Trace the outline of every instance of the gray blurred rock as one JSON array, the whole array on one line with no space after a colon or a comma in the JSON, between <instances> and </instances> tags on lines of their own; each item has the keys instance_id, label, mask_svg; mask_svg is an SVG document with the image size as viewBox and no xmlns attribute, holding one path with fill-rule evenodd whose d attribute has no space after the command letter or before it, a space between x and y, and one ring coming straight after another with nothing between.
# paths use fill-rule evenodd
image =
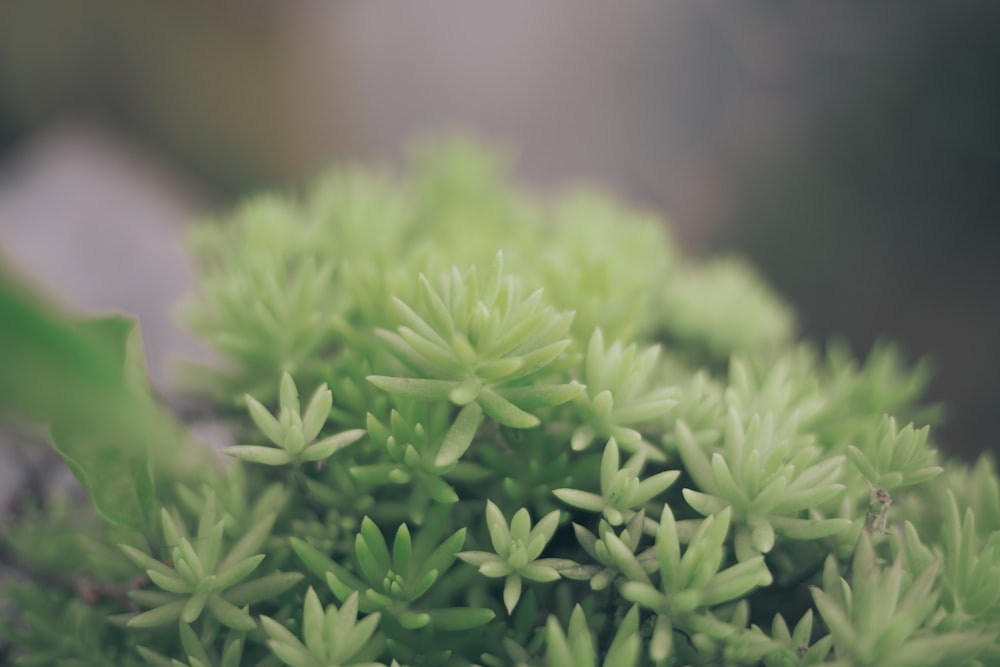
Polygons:
<instances>
[{"instance_id":1,"label":"gray blurred rock","mask_svg":"<svg viewBox=\"0 0 1000 667\"><path fill-rule=\"evenodd\" d=\"M175 323L172 313L192 282L192 271L180 246L183 223L205 208L206 200L197 189L125 139L103 127L79 122L68 122L44 129L0 163L0 249L4 260L68 308L87 314L122 312L136 316L140 322L152 381L160 391L169 390L168 360L178 355L200 355L194 340Z\"/></svg>"}]
</instances>

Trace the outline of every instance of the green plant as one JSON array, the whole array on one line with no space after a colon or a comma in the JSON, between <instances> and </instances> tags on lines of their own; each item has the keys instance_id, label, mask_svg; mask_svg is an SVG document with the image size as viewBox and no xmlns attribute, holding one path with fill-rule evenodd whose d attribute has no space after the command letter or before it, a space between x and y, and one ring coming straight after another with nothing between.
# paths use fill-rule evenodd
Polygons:
<instances>
[{"instance_id":1,"label":"green plant","mask_svg":"<svg viewBox=\"0 0 1000 667\"><path fill-rule=\"evenodd\" d=\"M54 444L95 501L96 516L53 497L26 503L6 521L0 556L23 577L8 589L15 613L0 629L6 658L19 665L152 665L156 667L427 665L638 667L669 665L1000 665L1000 482L992 462L939 462L930 424L938 413L919 398L928 375L883 344L861 364L842 346L796 342L790 312L743 264L727 259L704 264L681 259L659 221L587 192L542 204L507 187L499 159L469 144L454 143L419 154L412 179L399 181L358 170L335 172L296 198L260 197L192 235L202 281L186 312L189 324L222 355L218 366L185 368L189 390L231 424L238 443L215 456L151 400L128 321L117 319L82 324L55 313L8 279L0 284L0 361L13 381L0 391L0 407L21 420L52 423Z\"/></svg>"}]
</instances>

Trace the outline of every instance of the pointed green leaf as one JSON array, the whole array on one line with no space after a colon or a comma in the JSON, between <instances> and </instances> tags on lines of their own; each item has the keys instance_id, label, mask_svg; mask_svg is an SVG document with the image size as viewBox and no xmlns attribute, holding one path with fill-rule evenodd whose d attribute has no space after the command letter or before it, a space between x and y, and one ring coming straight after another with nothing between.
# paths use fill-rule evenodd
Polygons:
<instances>
[{"instance_id":1,"label":"pointed green leaf","mask_svg":"<svg viewBox=\"0 0 1000 667\"><path fill-rule=\"evenodd\" d=\"M634 581L630 581L623 584L621 590L622 598L653 611L662 611L666 610L668 606L666 598L663 594L650 584Z\"/></svg>"},{"instance_id":2,"label":"pointed green leaf","mask_svg":"<svg viewBox=\"0 0 1000 667\"><path fill-rule=\"evenodd\" d=\"M193 623L200 617L209 598L209 594L205 592L197 592L188 598L184 606L181 611L180 618L184 623Z\"/></svg>"},{"instance_id":3,"label":"pointed green leaf","mask_svg":"<svg viewBox=\"0 0 1000 667\"><path fill-rule=\"evenodd\" d=\"M576 489L566 488L553 490L553 494L558 498L567 504L581 509L593 512L602 512L605 504L603 498L595 494Z\"/></svg>"},{"instance_id":4,"label":"pointed green leaf","mask_svg":"<svg viewBox=\"0 0 1000 667\"><path fill-rule=\"evenodd\" d=\"M879 475L869 460L861 450L852 445L847 445L848 456L865 478L873 484L878 484L879 480Z\"/></svg>"},{"instance_id":5,"label":"pointed green leaf","mask_svg":"<svg viewBox=\"0 0 1000 667\"><path fill-rule=\"evenodd\" d=\"M487 415L502 424L514 428L531 428L536 426L541 422L537 417L519 408L488 387L484 387L480 393L477 400Z\"/></svg>"},{"instance_id":6,"label":"pointed green leaf","mask_svg":"<svg viewBox=\"0 0 1000 667\"><path fill-rule=\"evenodd\" d=\"M435 458L435 467L444 468L458 461L469 447L483 418L483 411L477 403L471 403L462 408L444 438Z\"/></svg>"},{"instance_id":7,"label":"pointed green leaf","mask_svg":"<svg viewBox=\"0 0 1000 667\"><path fill-rule=\"evenodd\" d=\"M823 504L841 494L847 488L841 484L830 484L791 492L786 489L773 507L773 511L781 513L796 512Z\"/></svg>"},{"instance_id":8,"label":"pointed green leaf","mask_svg":"<svg viewBox=\"0 0 1000 667\"><path fill-rule=\"evenodd\" d=\"M226 447L221 451L228 455L248 462L274 466L290 464L292 460L289 454L285 450L272 447L254 446L244 445Z\"/></svg>"},{"instance_id":9,"label":"pointed green leaf","mask_svg":"<svg viewBox=\"0 0 1000 667\"><path fill-rule=\"evenodd\" d=\"M776 532L787 538L806 540L818 539L836 534L850 527L851 521L847 519L839 518L818 520L802 519L779 516L771 516L770 521Z\"/></svg>"},{"instance_id":10,"label":"pointed green leaf","mask_svg":"<svg viewBox=\"0 0 1000 667\"><path fill-rule=\"evenodd\" d=\"M249 576L260 564L265 558L265 554L259 554L245 559L220 570L217 576L217 585L219 590L225 590Z\"/></svg>"},{"instance_id":11,"label":"pointed green leaf","mask_svg":"<svg viewBox=\"0 0 1000 667\"><path fill-rule=\"evenodd\" d=\"M717 493L718 491L714 478L710 461L696 440L693 434L684 421L679 419L676 424L676 437L678 448L685 470L691 477L702 491L710 493Z\"/></svg>"},{"instance_id":12,"label":"pointed green leaf","mask_svg":"<svg viewBox=\"0 0 1000 667\"><path fill-rule=\"evenodd\" d=\"M620 467L620 453L615 439L612 438L607 441L601 460L600 471L600 487L603 494L607 494L611 493L613 486L613 482L619 471Z\"/></svg>"},{"instance_id":13,"label":"pointed green leaf","mask_svg":"<svg viewBox=\"0 0 1000 667\"><path fill-rule=\"evenodd\" d=\"M514 608L520 599L522 587L522 580L520 576L516 575L511 575L506 578L503 593L503 600L508 614L512 614Z\"/></svg>"},{"instance_id":14,"label":"pointed green leaf","mask_svg":"<svg viewBox=\"0 0 1000 667\"><path fill-rule=\"evenodd\" d=\"M305 413L302 417L302 433L306 442L311 442L316 439L330 415L330 410L333 406L333 393L322 383L313 394Z\"/></svg>"},{"instance_id":15,"label":"pointed green leaf","mask_svg":"<svg viewBox=\"0 0 1000 667\"><path fill-rule=\"evenodd\" d=\"M170 593L179 594L189 594L192 590L192 585L175 575L165 575L157 570L151 569L146 571L151 582L161 589Z\"/></svg>"},{"instance_id":16,"label":"pointed green leaf","mask_svg":"<svg viewBox=\"0 0 1000 667\"><path fill-rule=\"evenodd\" d=\"M559 510L554 510L541 518L530 531L527 542L529 551L528 556L529 560L533 560L539 556L544 546L552 539L559 524L561 513Z\"/></svg>"},{"instance_id":17,"label":"pointed green leaf","mask_svg":"<svg viewBox=\"0 0 1000 667\"><path fill-rule=\"evenodd\" d=\"M593 667L589 665L581 666L577 663L564 633L556 617L550 615L547 622L546 633L546 656L550 667Z\"/></svg>"},{"instance_id":18,"label":"pointed green leaf","mask_svg":"<svg viewBox=\"0 0 1000 667\"><path fill-rule=\"evenodd\" d=\"M753 559L736 564L715 575L700 592L700 604L706 606L712 606L745 597L752 590L770 578L762 555Z\"/></svg>"},{"instance_id":19,"label":"pointed green leaf","mask_svg":"<svg viewBox=\"0 0 1000 667\"><path fill-rule=\"evenodd\" d=\"M604 535L603 540L613 561L620 571L630 580L649 584L648 576L631 549L614 533L610 532Z\"/></svg>"},{"instance_id":20,"label":"pointed green leaf","mask_svg":"<svg viewBox=\"0 0 1000 667\"><path fill-rule=\"evenodd\" d=\"M680 563L680 547L675 518L669 506L665 503L656 535L655 551L661 577L661 584L667 591L677 587Z\"/></svg>"},{"instance_id":21,"label":"pointed green leaf","mask_svg":"<svg viewBox=\"0 0 1000 667\"><path fill-rule=\"evenodd\" d=\"M386 392L410 397L426 401L442 401L449 400L451 391L457 385L456 381L410 378L403 378L371 375L367 378L372 384Z\"/></svg>"},{"instance_id":22,"label":"pointed green leaf","mask_svg":"<svg viewBox=\"0 0 1000 667\"><path fill-rule=\"evenodd\" d=\"M221 594L227 601L238 607L244 606L266 600L276 598L292 588L305 577L300 572L277 572L236 585Z\"/></svg>"},{"instance_id":23,"label":"pointed green leaf","mask_svg":"<svg viewBox=\"0 0 1000 667\"><path fill-rule=\"evenodd\" d=\"M188 600L186 598L165 604L146 612L141 613L133 617L127 622L127 626L137 628L151 628L169 624L177 621Z\"/></svg>"},{"instance_id":24,"label":"pointed green leaf","mask_svg":"<svg viewBox=\"0 0 1000 667\"><path fill-rule=\"evenodd\" d=\"M463 561L477 567L489 561L501 560L497 555L490 552L482 551L468 551L456 554L457 557Z\"/></svg>"},{"instance_id":25,"label":"pointed green leaf","mask_svg":"<svg viewBox=\"0 0 1000 667\"><path fill-rule=\"evenodd\" d=\"M362 520L358 540L364 542L374 560L376 567L383 572L388 571L391 567L390 555L387 544L377 524L366 515Z\"/></svg>"},{"instance_id":26,"label":"pointed green leaf","mask_svg":"<svg viewBox=\"0 0 1000 667\"><path fill-rule=\"evenodd\" d=\"M531 385L494 388L495 392L507 400L523 409L534 409L558 406L568 402L582 393L586 386L575 382L566 384L552 385Z\"/></svg>"},{"instance_id":27,"label":"pointed green leaf","mask_svg":"<svg viewBox=\"0 0 1000 667\"><path fill-rule=\"evenodd\" d=\"M397 573L406 573L409 567L410 557L412 553L412 544L408 527L404 522L398 528L394 541L392 555L392 569Z\"/></svg>"},{"instance_id":28,"label":"pointed green leaf","mask_svg":"<svg viewBox=\"0 0 1000 667\"><path fill-rule=\"evenodd\" d=\"M152 667L175 667L171 661L171 660L143 646L136 645L136 650L146 663Z\"/></svg>"},{"instance_id":29,"label":"pointed green leaf","mask_svg":"<svg viewBox=\"0 0 1000 667\"><path fill-rule=\"evenodd\" d=\"M275 656L290 667L315 667L315 660L304 646L296 640L296 643L284 643L274 640L270 640L266 643Z\"/></svg>"},{"instance_id":30,"label":"pointed green leaf","mask_svg":"<svg viewBox=\"0 0 1000 667\"><path fill-rule=\"evenodd\" d=\"M218 595L213 595L208 597L207 602L207 606L217 620L228 627L241 631L248 631L256 629L256 624L246 611L235 606Z\"/></svg>"},{"instance_id":31,"label":"pointed green leaf","mask_svg":"<svg viewBox=\"0 0 1000 667\"><path fill-rule=\"evenodd\" d=\"M189 659L195 659L200 661L207 666L212 663L207 654L204 647L190 625L182 622L180 625L179 633L184 650L187 654Z\"/></svg>"},{"instance_id":32,"label":"pointed green leaf","mask_svg":"<svg viewBox=\"0 0 1000 667\"><path fill-rule=\"evenodd\" d=\"M279 403L282 411L286 410L291 413L297 414L300 413L300 405L299 401L298 390L294 381L290 374L287 371L283 373L279 386Z\"/></svg>"},{"instance_id":33,"label":"pointed green leaf","mask_svg":"<svg viewBox=\"0 0 1000 667\"><path fill-rule=\"evenodd\" d=\"M363 429L352 429L335 434L314 443L306 448L298 457L302 461L318 461L327 459L336 452L356 442L366 435L367 432Z\"/></svg>"},{"instance_id":34,"label":"pointed green leaf","mask_svg":"<svg viewBox=\"0 0 1000 667\"><path fill-rule=\"evenodd\" d=\"M230 632L222 653L220 667L239 667L242 656L245 634L238 632Z\"/></svg>"},{"instance_id":35,"label":"pointed green leaf","mask_svg":"<svg viewBox=\"0 0 1000 667\"><path fill-rule=\"evenodd\" d=\"M275 417L258 401L247 393L244 398L253 422L268 439L278 446L284 439L284 430Z\"/></svg>"},{"instance_id":36,"label":"pointed green leaf","mask_svg":"<svg viewBox=\"0 0 1000 667\"><path fill-rule=\"evenodd\" d=\"M258 519L252 528L243 535L236 544L231 547L219 567L220 572L243 560L259 553L267 538L271 536L273 527L277 517L277 512L269 512Z\"/></svg>"},{"instance_id":37,"label":"pointed green leaf","mask_svg":"<svg viewBox=\"0 0 1000 667\"><path fill-rule=\"evenodd\" d=\"M720 495L724 497L732 503L740 507L749 508L749 500L745 491L737 484L732 475L728 465L720 453L714 453L711 459L711 466L715 483Z\"/></svg>"},{"instance_id":38,"label":"pointed green leaf","mask_svg":"<svg viewBox=\"0 0 1000 667\"><path fill-rule=\"evenodd\" d=\"M505 555L510 548L511 536L506 520L501 511L491 500L487 500L486 513L486 517L487 525L493 546L496 553Z\"/></svg>"},{"instance_id":39,"label":"pointed green leaf","mask_svg":"<svg viewBox=\"0 0 1000 667\"><path fill-rule=\"evenodd\" d=\"M526 543L529 538L531 523L530 515L526 508L521 508L515 512L510 524L510 538L512 542L517 542Z\"/></svg>"},{"instance_id":40,"label":"pointed green leaf","mask_svg":"<svg viewBox=\"0 0 1000 667\"><path fill-rule=\"evenodd\" d=\"M409 630L416 630L426 626L430 623L431 619L430 615L424 612L406 611L401 614L397 620L402 627Z\"/></svg>"},{"instance_id":41,"label":"pointed green leaf","mask_svg":"<svg viewBox=\"0 0 1000 667\"><path fill-rule=\"evenodd\" d=\"M665 492L680 476L680 471L676 470L671 470L658 473L641 481L631 502L632 506L643 506Z\"/></svg>"},{"instance_id":42,"label":"pointed green leaf","mask_svg":"<svg viewBox=\"0 0 1000 667\"><path fill-rule=\"evenodd\" d=\"M302 636L306 646L313 655L321 657L326 656L329 649L325 638L324 625L325 617L323 607L314 589L310 587L306 593L303 605Z\"/></svg>"},{"instance_id":43,"label":"pointed green leaf","mask_svg":"<svg viewBox=\"0 0 1000 667\"><path fill-rule=\"evenodd\" d=\"M289 541L295 553L312 575L321 580L325 581L328 572L333 572L339 580L352 590L359 590L365 587L362 582L341 565L335 562L308 543L296 537L291 537Z\"/></svg>"},{"instance_id":44,"label":"pointed green leaf","mask_svg":"<svg viewBox=\"0 0 1000 667\"><path fill-rule=\"evenodd\" d=\"M118 546L128 559L139 568L145 570L154 570L165 576L175 576L176 572L171 568L157 560L133 547L127 544L119 544Z\"/></svg>"},{"instance_id":45,"label":"pointed green leaf","mask_svg":"<svg viewBox=\"0 0 1000 667\"><path fill-rule=\"evenodd\" d=\"M711 495L685 488L682 491L685 500L691 507L704 516L708 516L720 512L724 509L729 506L729 502Z\"/></svg>"},{"instance_id":46,"label":"pointed green leaf","mask_svg":"<svg viewBox=\"0 0 1000 667\"><path fill-rule=\"evenodd\" d=\"M663 661L670 657L673 651L673 629L668 615L664 614L660 614L657 618L651 639L649 648L650 656L654 661L659 662Z\"/></svg>"}]
</instances>

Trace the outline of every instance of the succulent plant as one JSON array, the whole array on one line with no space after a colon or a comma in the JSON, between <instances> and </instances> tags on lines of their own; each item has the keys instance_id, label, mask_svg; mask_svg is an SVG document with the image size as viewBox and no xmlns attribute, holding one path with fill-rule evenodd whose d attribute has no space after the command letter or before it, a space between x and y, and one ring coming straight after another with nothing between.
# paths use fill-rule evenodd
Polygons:
<instances>
[{"instance_id":1,"label":"succulent plant","mask_svg":"<svg viewBox=\"0 0 1000 667\"><path fill-rule=\"evenodd\" d=\"M135 330L122 318L82 324L41 305L9 281L0 281L0 368L11 368L14 389L0 393L0 409L53 425L53 444L93 498L94 508L42 496L11 515L0 538L0 558L24 576L10 587L11 620L0 625L3 658L17 665L152 665L156 667L527 666L639 667L697 665L982 666L1000 664L1000 481L989 457L973 466L940 458L932 427L938 411L921 398L928 374L884 344L859 363L842 345L797 341L790 310L739 260L684 261L661 221L591 192L541 202L507 185L497 157L461 142L421 153L410 179L396 180L362 170L338 170L295 196L254 198L225 219L198 227L190 245L201 270L199 288L185 309L188 324L220 353L219 365L185 368L188 390L231 426L235 442L217 455L156 404L143 380Z\"/></svg>"}]
</instances>

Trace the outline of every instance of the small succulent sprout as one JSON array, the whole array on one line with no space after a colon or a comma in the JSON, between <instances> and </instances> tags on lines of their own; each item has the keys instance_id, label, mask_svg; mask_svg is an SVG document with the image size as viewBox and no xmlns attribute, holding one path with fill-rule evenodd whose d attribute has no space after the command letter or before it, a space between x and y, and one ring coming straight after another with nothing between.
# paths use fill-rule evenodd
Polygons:
<instances>
[{"instance_id":1,"label":"small succulent sprout","mask_svg":"<svg viewBox=\"0 0 1000 667\"><path fill-rule=\"evenodd\" d=\"M199 522L197 534L192 538L187 535L181 523L164 508L161 513L163 537L170 550L170 566L131 546L123 544L119 547L135 565L145 570L151 582L167 594L144 590L131 591L130 595L136 603L154 608L134 616L127 622L130 627L154 627L175 622L194 623L206 609L218 622L235 630L248 631L257 627L247 610L247 605L284 593L303 578L300 573L275 573L246 581L266 557L260 552L273 527L276 515L268 515L223 554L224 522L217 518L214 496L210 495Z\"/></svg>"},{"instance_id":2,"label":"small succulent sprout","mask_svg":"<svg viewBox=\"0 0 1000 667\"><path fill-rule=\"evenodd\" d=\"M678 427L682 422L687 437L694 440L701 447L710 447L718 441L727 411L723 396L725 386L703 369L698 371L681 383L676 397L677 405L669 411L664 421L666 426L662 438L663 449L672 454L678 451Z\"/></svg>"},{"instance_id":3,"label":"small succulent sprout","mask_svg":"<svg viewBox=\"0 0 1000 667\"><path fill-rule=\"evenodd\" d=\"M963 477L962 483L949 484L947 488L953 489L959 496L963 505L972 509L977 519L977 524L981 530L991 532L1000 532L1000 478L997 474L995 458L984 455ZM953 477L959 477L965 468L953 464Z\"/></svg>"},{"instance_id":4,"label":"small succulent sprout","mask_svg":"<svg viewBox=\"0 0 1000 667\"><path fill-rule=\"evenodd\" d=\"M106 606L90 604L81 599L67 598L62 595L53 595L39 584L5 587L4 605L13 604L24 611L23 622L15 623L6 619L0 623L0 640L4 645L4 657L7 664L46 666L51 665L119 665L124 657L118 642L110 637L117 629L109 622ZM11 656L10 647L19 647L19 651Z\"/></svg>"},{"instance_id":5,"label":"small succulent sprout","mask_svg":"<svg viewBox=\"0 0 1000 667\"><path fill-rule=\"evenodd\" d=\"M721 651L722 664L733 665L760 665L766 656L775 650L776 642L756 627L747 628L745 617L749 615L749 610L745 614L741 611L728 619L715 621L715 614L706 614L703 618L710 619L709 623L718 628L721 636L718 640ZM730 607L739 610L750 608L745 600Z\"/></svg>"},{"instance_id":6,"label":"small succulent sprout","mask_svg":"<svg viewBox=\"0 0 1000 667\"><path fill-rule=\"evenodd\" d=\"M364 429L353 429L341 432L316 441L317 437L325 424L332 406L332 394L325 384L317 388L303 414L294 380L286 371L280 381L278 417L274 416L258 401L248 394L246 400L251 418L264 435L273 443L274 447L247 445L230 446L222 450L227 454L248 462L275 466L325 461L339 450L355 442L365 435Z\"/></svg>"},{"instance_id":7,"label":"small succulent sprout","mask_svg":"<svg viewBox=\"0 0 1000 667\"><path fill-rule=\"evenodd\" d=\"M800 437L800 429L808 432L828 408L829 398L822 391L817 378L819 372L814 351L808 346L795 346L775 358L765 355L735 354L730 359L728 375L728 386L724 392L726 404L745 418L757 413L769 413L775 421L774 432L779 439Z\"/></svg>"},{"instance_id":8,"label":"small succulent sprout","mask_svg":"<svg viewBox=\"0 0 1000 667\"><path fill-rule=\"evenodd\" d=\"M549 616L546 626L546 655L549 667L598 667L598 655L595 645L595 640L582 607L577 603L569 617L568 633L564 633L556 616ZM639 629L639 607L633 605L626 614L618 628L601 663L602 667L634 667L638 664L642 647L642 641Z\"/></svg>"},{"instance_id":9,"label":"small succulent sprout","mask_svg":"<svg viewBox=\"0 0 1000 667\"><path fill-rule=\"evenodd\" d=\"M280 516L288 507L292 497L292 490L278 481L254 490L252 497L248 488L247 469L240 465L229 465L218 471L211 485L204 483L196 487L181 485L177 488L179 507L186 516L200 517L210 495L214 496L216 509L225 524L225 535L229 538L239 537L252 528L269 514L274 513Z\"/></svg>"},{"instance_id":10,"label":"small succulent sprout","mask_svg":"<svg viewBox=\"0 0 1000 667\"><path fill-rule=\"evenodd\" d=\"M914 525L909 521L904 521L901 532L891 531L888 536L892 547L892 556L902 558L905 570L912 572L919 572L928 568L938 559L938 555L927 545L923 541ZM948 524L947 516L944 524Z\"/></svg>"},{"instance_id":11,"label":"small succulent sprout","mask_svg":"<svg viewBox=\"0 0 1000 667\"><path fill-rule=\"evenodd\" d=\"M644 534L645 516L640 510L630 519L620 533L616 533L607 521L603 520L598 525L598 536L579 524L573 524L577 540L581 547L598 565L589 564L564 568L559 571L565 578L577 580L587 580L593 590L602 590L623 573L641 570L647 575L655 571L656 565L654 550L650 548L638 554L635 553ZM643 575L636 574L639 579Z\"/></svg>"},{"instance_id":12,"label":"small succulent sprout","mask_svg":"<svg viewBox=\"0 0 1000 667\"><path fill-rule=\"evenodd\" d=\"M937 476L944 470L936 464L936 452L926 445L930 427L915 429L912 423L900 430L892 416L884 415L874 436L863 440L859 446L847 445L848 456L865 479L877 489L891 490L924 482Z\"/></svg>"},{"instance_id":13,"label":"small succulent sprout","mask_svg":"<svg viewBox=\"0 0 1000 667\"><path fill-rule=\"evenodd\" d=\"M650 656L655 662L670 656L674 628L690 630L698 611L743 598L758 586L771 584L772 577L761 555L720 570L725 559L725 543L730 524L731 509L727 508L718 514L707 517L701 524L682 555L676 522L669 507L665 504L656 534L655 550L659 579L658 587L642 570L634 568L624 573L628 580L621 589L624 598L656 613L657 617L650 643Z\"/></svg>"},{"instance_id":14,"label":"small succulent sprout","mask_svg":"<svg viewBox=\"0 0 1000 667\"><path fill-rule=\"evenodd\" d=\"M863 533L852 562L849 582L840 577L835 558L831 555L827 559L823 577L823 587L810 587L816 608L830 632L837 654L857 665L896 667L930 667L964 664L994 641L995 629L949 629L939 621L939 592L934 588L940 568L940 560L919 573L904 572L902 559L898 557L886 568L878 563L869 534Z\"/></svg>"},{"instance_id":15,"label":"small succulent sprout","mask_svg":"<svg viewBox=\"0 0 1000 667\"><path fill-rule=\"evenodd\" d=\"M369 436L374 444L385 453L387 460L380 463L355 465L350 468L351 474L359 481L369 484L412 484L436 502L449 504L458 501L457 493L442 477L453 469L470 446L484 415L478 404L472 403L462 408L447 429L435 429L434 425L451 420L448 410L438 409L427 415L432 424L430 434L423 423L412 424L395 409L391 412L388 426L369 413L367 423ZM451 408L445 404L434 408Z\"/></svg>"},{"instance_id":16,"label":"small succulent sprout","mask_svg":"<svg viewBox=\"0 0 1000 667\"><path fill-rule=\"evenodd\" d=\"M581 381L587 388L573 400L583 424L572 433L571 444L573 450L579 451L589 447L595 439L615 438L621 446L630 451L638 449L644 437L634 426L662 418L677 402L673 397L675 391L668 387L654 388L652 381L658 367L659 347L655 345L638 354L634 343L626 347L617 341L606 348L601 330L597 328L592 335L588 346ZM662 455L662 451L648 446L649 453Z\"/></svg>"},{"instance_id":17,"label":"small succulent sprout","mask_svg":"<svg viewBox=\"0 0 1000 667\"><path fill-rule=\"evenodd\" d=\"M377 332L393 353L415 373L415 377L368 376L368 380L385 391L426 401L448 400L461 407L477 402L484 412L499 423L515 428L530 428L540 424L539 418L526 410L557 406L571 400L584 389L577 383L551 383L539 380L543 373L558 367L557 362L572 342L568 335L573 313L561 313L543 305L541 290L523 297L519 279L503 273L503 254L497 253L488 276L481 282L474 266L464 276L456 270L444 275L437 289L421 274L419 303L413 307L396 298L397 307L405 323L394 332L383 330Z\"/></svg>"},{"instance_id":18,"label":"small succulent sprout","mask_svg":"<svg viewBox=\"0 0 1000 667\"><path fill-rule=\"evenodd\" d=\"M987 543L983 544L985 536L977 531L975 513L967 507L963 515L953 494L949 491L943 530L942 542L944 559L943 576L944 587L943 604L955 617L956 626L968 627L970 618L991 619L1000 618L1000 533L994 532Z\"/></svg>"},{"instance_id":19,"label":"small succulent sprout","mask_svg":"<svg viewBox=\"0 0 1000 667\"><path fill-rule=\"evenodd\" d=\"M467 471L479 470L481 479L500 478L505 496L512 506L530 507L536 512L545 513L560 506L559 502L552 494L552 489L566 486L574 482L575 458L566 448L564 440L542 430L512 430L504 429L499 431L501 446L482 446L476 448L476 467L471 469L466 461L461 462ZM469 479L464 480L468 483L477 481Z\"/></svg>"},{"instance_id":20,"label":"small succulent sprout","mask_svg":"<svg viewBox=\"0 0 1000 667\"><path fill-rule=\"evenodd\" d=\"M605 519L613 526L620 526L662 494L676 481L680 474L677 470L664 471L645 477L642 473L645 462L645 454L636 451L620 469L620 452L615 438L611 438L606 445L602 457L600 471L600 495L574 488L560 488L553 491L555 496L569 505L584 510L603 513Z\"/></svg>"},{"instance_id":21,"label":"small succulent sprout","mask_svg":"<svg viewBox=\"0 0 1000 667\"><path fill-rule=\"evenodd\" d=\"M384 638L377 632L380 616L378 612L372 613L359 620L359 592L352 593L339 609L334 605L328 605L325 611L315 591L310 587L305 596L301 628L302 640L280 622L267 616L261 616L261 624L268 638L267 645L282 662L290 667L375 667L383 664L374 661L383 651L385 644Z\"/></svg>"},{"instance_id":22,"label":"small succulent sprout","mask_svg":"<svg viewBox=\"0 0 1000 667\"><path fill-rule=\"evenodd\" d=\"M252 198L238 210L239 225L202 225L193 230L192 240L201 275L200 288L203 298L198 302L186 303L183 313L187 323L233 363L227 364L227 374L211 374L199 367L193 379L209 380L208 385L227 402L236 402L248 389L267 403L276 396L272 378L284 369L319 382L324 349L337 339L337 330L330 324L340 316L345 306L335 258L317 252L316 237L297 224L293 233L288 221L301 219L300 205L290 198L267 195Z\"/></svg>"},{"instance_id":23,"label":"small succulent sprout","mask_svg":"<svg viewBox=\"0 0 1000 667\"><path fill-rule=\"evenodd\" d=\"M662 225L648 224L652 219L648 212L632 211L594 192L578 191L561 201L556 201L545 226L548 250L531 267L538 275L540 283L546 285L546 296L554 304L575 309L573 331L575 339L585 342L598 326L611 338L627 340L648 338L659 325L658 297L662 286L669 278L669 270L676 260L673 244ZM629 257L627 262L615 261L617 257Z\"/></svg>"},{"instance_id":24,"label":"small succulent sprout","mask_svg":"<svg viewBox=\"0 0 1000 667\"><path fill-rule=\"evenodd\" d=\"M807 667L824 663L832 648L833 636L826 635L812 643L814 619L813 611L809 608L791 631L781 613L775 615L772 624L770 638L780 646L763 657L764 667Z\"/></svg>"},{"instance_id":25,"label":"small succulent sprout","mask_svg":"<svg viewBox=\"0 0 1000 667\"><path fill-rule=\"evenodd\" d=\"M218 632L210 631L199 636L189 624L181 622L179 633L182 648L188 657L186 662L168 658L144 646L137 646L136 650L150 667L239 667L242 663L246 632L231 629L224 635L225 641L219 654L212 645L217 638Z\"/></svg>"},{"instance_id":26,"label":"small succulent sprout","mask_svg":"<svg viewBox=\"0 0 1000 667\"><path fill-rule=\"evenodd\" d=\"M740 524L735 537L738 559L743 560L757 553L770 553L777 534L790 539L813 540L832 535L849 527L851 522L844 518L820 518L814 509L842 494L846 487L837 481L844 462L844 456L825 457L815 446L793 446L791 440L775 438L773 419L754 415L746 426L735 409L731 408L728 415L722 452L716 451L709 456L682 422L678 422L678 449L686 470L700 490L684 489L683 494L689 505L703 515L708 516L729 508ZM811 512L810 518L801 518L800 513Z\"/></svg>"},{"instance_id":27,"label":"small succulent sprout","mask_svg":"<svg viewBox=\"0 0 1000 667\"><path fill-rule=\"evenodd\" d=\"M663 323L672 339L724 361L734 352L767 350L788 341L794 332L794 316L790 309L772 293L750 267L735 258L722 258L698 267L686 267L674 273L663 286L660 308L664 314Z\"/></svg>"},{"instance_id":28,"label":"small succulent sprout","mask_svg":"<svg viewBox=\"0 0 1000 667\"><path fill-rule=\"evenodd\" d=\"M505 578L503 597L508 613L512 613L520 598L524 579L536 582L551 582L560 579L559 569L576 565L566 559L538 558L558 528L560 513L557 509L546 515L532 528L528 510L522 507L514 515L509 526L501 510L488 499L486 510L486 521L495 553L483 551L470 551L458 553L458 557L470 564L478 567L481 574L488 577Z\"/></svg>"},{"instance_id":29,"label":"small succulent sprout","mask_svg":"<svg viewBox=\"0 0 1000 667\"><path fill-rule=\"evenodd\" d=\"M673 643L673 661L678 664L760 665L765 655L777 649L777 644L756 627L748 627L750 608L748 600L744 599L710 610L705 610L691 615L685 619L681 636L686 640Z\"/></svg>"},{"instance_id":30,"label":"small succulent sprout","mask_svg":"<svg viewBox=\"0 0 1000 667\"><path fill-rule=\"evenodd\" d=\"M413 630L429 626L442 630L458 631L471 629L488 623L495 615L491 609L458 607L442 609L413 609L412 604L426 594L452 564L464 541L466 530L461 528L438 545L429 540L426 521L417 539L413 541L407 524L401 524L396 532L391 551L377 524L365 516L355 540L355 549L360 579L339 566L330 566L331 561L324 563L322 556L303 543L294 541L293 546L303 560L318 564L311 569L327 568L325 576L328 585L337 598L345 603L354 592L360 592L359 604L361 611L367 613L378 611L395 619L404 629Z\"/></svg>"}]
</instances>

